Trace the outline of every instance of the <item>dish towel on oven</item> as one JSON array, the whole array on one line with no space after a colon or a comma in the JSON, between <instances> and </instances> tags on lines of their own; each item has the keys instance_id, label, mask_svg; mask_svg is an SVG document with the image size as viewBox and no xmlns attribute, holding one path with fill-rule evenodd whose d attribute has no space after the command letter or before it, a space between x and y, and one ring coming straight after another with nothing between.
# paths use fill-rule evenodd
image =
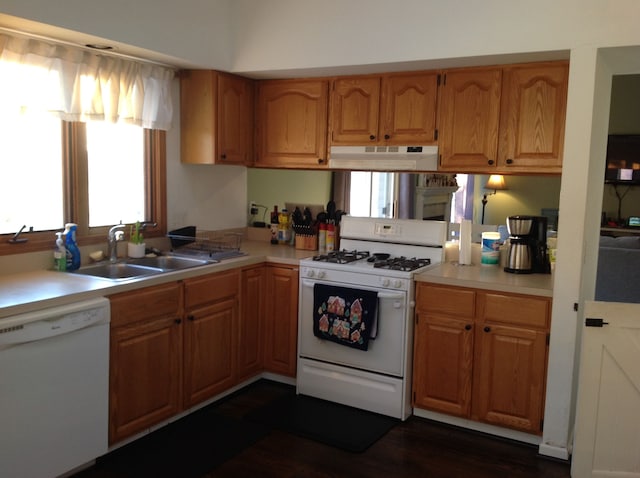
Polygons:
<instances>
[{"instance_id":1,"label":"dish towel on oven","mask_svg":"<svg viewBox=\"0 0 640 478\"><path fill-rule=\"evenodd\" d=\"M373 339L372 333L377 327L377 312L378 294L374 291L356 289L319 284L314 284L314 302L313 325L314 336L361 350L367 350L369 339Z\"/></svg>"}]
</instances>

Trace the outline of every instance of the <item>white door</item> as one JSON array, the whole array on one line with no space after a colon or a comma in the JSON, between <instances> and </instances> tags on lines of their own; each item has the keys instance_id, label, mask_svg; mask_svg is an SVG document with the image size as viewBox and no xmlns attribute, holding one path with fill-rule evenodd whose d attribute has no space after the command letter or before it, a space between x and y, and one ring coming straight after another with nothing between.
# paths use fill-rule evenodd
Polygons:
<instances>
[{"instance_id":1,"label":"white door","mask_svg":"<svg viewBox=\"0 0 640 478\"><path fill-rule=\"evenodd\" d=\"M611 477L640 478L640 304L596 302L586 302L585 307L585 318L602 319L605 324L599 327L584 326L583 332L574 445L571 474L576 478L599 477Z\"/></svg>"}]
</instances>

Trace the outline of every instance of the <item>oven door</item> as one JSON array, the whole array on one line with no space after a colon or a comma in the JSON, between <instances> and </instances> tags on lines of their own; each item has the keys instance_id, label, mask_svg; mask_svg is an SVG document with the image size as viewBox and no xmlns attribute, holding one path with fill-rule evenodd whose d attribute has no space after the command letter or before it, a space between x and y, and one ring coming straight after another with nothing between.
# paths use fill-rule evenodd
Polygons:
<instances>
[{"instance_id":1,"label":"oven door","mask_svg":"<svg viewBox=\"0 0 640 478\"><path fill-rule=\"evenodd\" d=\"M398 377L402 377L404 373L406 352L407 310L407 291L381 290L365 287L354 287L350 284L303 279L300 283L299 322L299 357L313 359L373 372L387 374ZM313 334L314 285L317 283L357 290L372 290L378 292L378 321L376 338L369 340L368 350L364 351L319 338Z\"/></svg>"}]
</instances>

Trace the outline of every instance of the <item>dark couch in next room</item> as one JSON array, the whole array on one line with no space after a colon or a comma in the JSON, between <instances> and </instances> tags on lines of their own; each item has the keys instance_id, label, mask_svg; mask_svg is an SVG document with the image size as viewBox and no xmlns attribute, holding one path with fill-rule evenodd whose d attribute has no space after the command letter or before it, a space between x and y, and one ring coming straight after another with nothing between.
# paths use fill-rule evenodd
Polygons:
<instances>
[{"instance_id":1,"label":"dark couch in next room","mask_svg":"<svg viewBox=\"0 0 640 478\"><path fill-rule=\"evenodd\" d=\"M595 299L599 301L640 303L640 236L625 236L617 237L601 236L599 249Z\"/></svg>"}]
</instances>

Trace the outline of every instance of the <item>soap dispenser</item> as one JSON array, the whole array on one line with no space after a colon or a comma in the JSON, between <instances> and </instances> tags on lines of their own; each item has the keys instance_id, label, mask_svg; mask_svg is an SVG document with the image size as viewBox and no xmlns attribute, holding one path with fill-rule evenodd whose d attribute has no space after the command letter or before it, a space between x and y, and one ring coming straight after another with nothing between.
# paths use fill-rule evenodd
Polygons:
<instances>
[{"instance_id":1,"label":"soap dispenser","mask_svg":"<svg viewBox=\"0 0 640 478\"><path fill-rule=\"evenodd\" d=\"M63 232L56 232L56 247L54 251L54 270L64 272L62 271L66 271L66 263L67 259L66 254L66 249L62 235L63 235Z\"/></svg>"},{"instance_id":2,"label":"soap dispenser","mask_svg":"<svg viewBox=\"0 0 640 478\"><path fill-rule=\"evenodd\" d=\"M67 223L65 226L65 230L66 258L67 256L66 265L66 270L71 271L76 270L80 267L81 261L80 251L76 242L76 235L77 225L73 223Z\"/></svg>"}]
</instances>

